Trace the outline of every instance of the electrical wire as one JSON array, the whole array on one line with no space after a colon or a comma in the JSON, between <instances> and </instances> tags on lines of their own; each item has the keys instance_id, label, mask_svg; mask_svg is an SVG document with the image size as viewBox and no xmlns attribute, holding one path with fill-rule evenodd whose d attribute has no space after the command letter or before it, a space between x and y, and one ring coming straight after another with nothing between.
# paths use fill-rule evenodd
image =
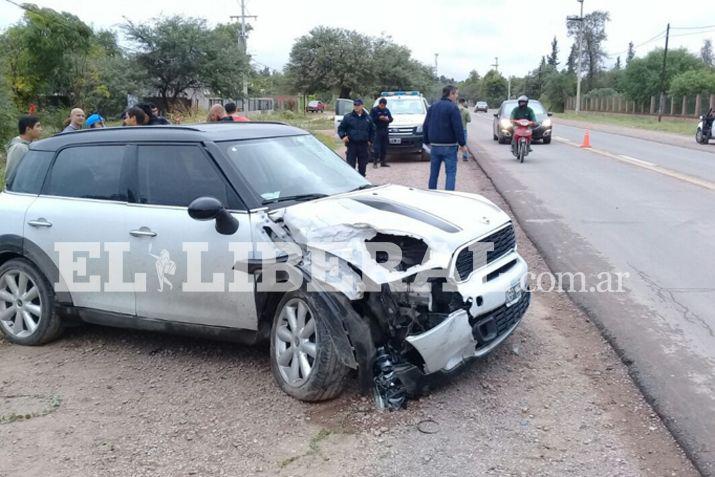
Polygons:
<instances>
[{"instance_id":1,"label":"electrical wire","mask_svg":"<svg viewBox=\"0 0 715 477\"><path fill-rule=\"evenodd\" d=\"M633 49L639 48L647 44L665 37L666 31L664 30L659 33L653 37L645 41L633 46ZM620 55L624 54L628 52L630 48L616 53L607 54L606 56L609 58L613 58Z\"/></svg>"}]
</instances>

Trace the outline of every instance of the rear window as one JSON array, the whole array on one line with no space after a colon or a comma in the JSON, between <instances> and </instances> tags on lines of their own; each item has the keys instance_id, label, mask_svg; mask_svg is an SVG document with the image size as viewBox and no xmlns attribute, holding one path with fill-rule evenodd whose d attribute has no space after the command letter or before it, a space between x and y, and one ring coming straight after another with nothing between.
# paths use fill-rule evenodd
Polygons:
<instances>
[{"instance_id":1,"label":"rear window","mask_svg":"<svg viewBox=\"0 0 715 477\"><path fill-rule=\"evenodd\" d=\"M108 145L104 146L92 146L72 147L60 151L53 165L42 194L54 196L115 201L127 201L127 188L122 179L122 173L127 147L123 145Z\"/></svg>"},{"instance_id":2,"label":"rear window","mask_svg":"<svg viewBox=\"0 0 715 477\"><path fill-rule=\"evenodd\" d=\"M45 151L39 151L29 150L14 169L12 176L6 178L6 187L8 191L20 193L39 194L41 189L54 153Z\"/></svg>"}]
</instances>

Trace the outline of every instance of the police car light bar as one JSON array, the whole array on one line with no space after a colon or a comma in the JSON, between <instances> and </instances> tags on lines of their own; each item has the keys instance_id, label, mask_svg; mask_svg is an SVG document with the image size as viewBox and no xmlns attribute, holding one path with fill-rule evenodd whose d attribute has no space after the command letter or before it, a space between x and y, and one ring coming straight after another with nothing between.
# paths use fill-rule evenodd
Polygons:
<instances>
[{"instance_id":1,"label":"police car light bar","mask_svg":"<svg viewBox=\"0 0 715 477\"><path fill-rule=\"evenodd\" d=\"M391 92L381 92L380 96L418 96L421 94L417 91L395 91Z\"/></svg>"}]
</instances>

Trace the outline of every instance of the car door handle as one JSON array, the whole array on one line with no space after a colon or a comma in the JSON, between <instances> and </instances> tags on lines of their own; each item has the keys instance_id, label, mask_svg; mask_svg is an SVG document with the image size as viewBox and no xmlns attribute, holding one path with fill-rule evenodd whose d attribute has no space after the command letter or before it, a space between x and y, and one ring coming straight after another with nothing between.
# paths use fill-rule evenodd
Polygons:
<instances>
[{"instance_id":1,"label":"car door handle","mask_svg":"<svg viewBox=\"0 0 715 477\"><path fill-rule=\"evenodd\" d=\"M158 234L145 227L142 227L142 228L135 230L130 231L130 235L134 236L135 237L156 237L157 235Z\"/></svg>"},{"instance_id":2,"label":"car door handle","mask_svg":"<svg viewBox=\"0 0 715 477\"><path fill-rule=\"evenodd\" d=\"M43 218L37 218L39 219L32 220L28 222L28 225L35 227L43 227L47 228L52 227L52 223Z\"/></svg>"}]
</instances>

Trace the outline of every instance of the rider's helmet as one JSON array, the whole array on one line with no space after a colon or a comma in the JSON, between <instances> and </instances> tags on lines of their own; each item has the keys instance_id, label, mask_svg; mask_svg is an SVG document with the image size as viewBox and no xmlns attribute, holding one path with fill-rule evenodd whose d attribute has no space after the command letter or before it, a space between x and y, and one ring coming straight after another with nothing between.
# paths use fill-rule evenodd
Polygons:
<instances>
[{"instance_id":1,"label":"rider's helmet","mask_svg":"<svg viewBox=\"0 0 715 477\"><path fill-rule=\"evenodd\" d=\"M518 106L520 107L524 107L528 105L529 98L525 95L521 95L517 100L518 102Z\"/></svg>"}]
</instances>

